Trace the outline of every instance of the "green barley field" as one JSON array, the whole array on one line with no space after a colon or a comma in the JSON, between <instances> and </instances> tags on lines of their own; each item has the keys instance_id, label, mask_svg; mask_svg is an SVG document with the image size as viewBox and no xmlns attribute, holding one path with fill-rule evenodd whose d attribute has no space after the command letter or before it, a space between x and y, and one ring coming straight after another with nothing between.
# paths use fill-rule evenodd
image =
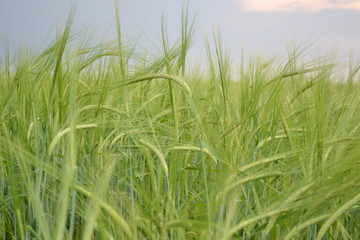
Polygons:
<instances>
[{"instance_id":1,"label":"green barley field","mask_svg":"<svg viewBox=\"0 0 360 240\"><path fill-rule=\"evenodd\" d=\"M208 239L220 240L241 239L329 239L360 239L360 103L359 66L350 61L345 65L332 55L310 59L305 57L301 48L290 50L286 58L250 58L247 64L234 66L218 35L209 38L206 45L208 59L202 68L190 63L188 54L196 29L192 18L183 10L179 41L170 45L164 22L158 51L139 52L137 44L125 40L117 17L117 37L113 42L88 45L82 35L71 29L71 16L63 31L58 33L56 39L40 52L33 55L23 50L13 62L7 57L0 71L0 220L0 239L39 239L50 240L73 239Z\"/></svg>"}]
</instances>

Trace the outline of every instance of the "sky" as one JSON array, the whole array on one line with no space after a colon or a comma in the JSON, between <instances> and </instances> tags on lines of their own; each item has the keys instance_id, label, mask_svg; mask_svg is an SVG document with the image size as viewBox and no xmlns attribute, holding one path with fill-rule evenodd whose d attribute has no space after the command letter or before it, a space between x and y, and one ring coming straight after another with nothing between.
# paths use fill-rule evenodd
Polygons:
<instances>
[{"instance_id":1,"label":"sky","mask_svg":"<svg viewBox=\"0 0 360 240\"><path fill-rule=\"evenodd\" d=\"M190 16L196 16L196 32L192 54L194 58L203 56L205 52L205 36L211 38L214 31L220 33L223 43L234 59L240 58L243 50L248 54L264 54L270 56L283 54L292 45L307 47L314 53L337 51L337 55L346 56L351 53L357 60L360 56L360 0L194 0L190 0ZM73 32L84 30L95 42L114 39L115 21L113 0L0 0L0 61L4 59L4 49L8 46L10 50L10 55L15 56L19 48L24 46L34 50L43 49L55 36L56 30L64 26L69 12L72 6L76 6L75 21ZM140 44L146 47L153 48L159 46L161 29L160 24L162 15L166 20L169 31L170 39L176 39L180 33L180 21L182 0L120 0L120 8L124 39L128 41L138 39Z\"/></svg>"},{"instance_id":2,"label":"sky","mask_svg":"<svg viewBox=\"0 0 360 240\"><path fill-rule=\"evenodd\" d=\"M292 12L302 10L302 11L317 12L323 10L332 8L343 9L355 9L360 10L360 1L354 0L289 0L274 0L270 1L266 0L239 0L242 4L244 11L252 11L256 12L265 11L275 11Z\"/></svg>"}]
</instances>

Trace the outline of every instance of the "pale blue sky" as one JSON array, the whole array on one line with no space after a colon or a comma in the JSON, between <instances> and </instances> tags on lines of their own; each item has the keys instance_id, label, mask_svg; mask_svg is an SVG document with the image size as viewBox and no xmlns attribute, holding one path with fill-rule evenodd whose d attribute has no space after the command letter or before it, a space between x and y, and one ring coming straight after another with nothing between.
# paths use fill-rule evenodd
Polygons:
<instances>
[{"instance_id":1,"label":"pale blue sky","mask_svg":"<svg viewBox=\"0 0 360 240\"><path fill-rule=\"evenodd\" d=\"M203 54L204 36L212 33L212 28L220 29L224 44L230 49L234 59L239 57L243 45L246 52L264 52L269 55L278 55L284 52L288 43L294 41L300 45L311 42L315 42L312 46L313 51L319 51L338 50L340 55L346 55L352 50L356 58L360 57L360 11L353 7L345 7L339 5L340 0L299 0L295 1L279 0L279 6L290 6L286 1L296 3L297 8L278 8L265 6L266 0L190 0L190 12L197 15L197 30L193 56L199 56ZM75 29L82 29L86 27L95 39L105 38L110 40L114 27L114 17L113 0L30 0L0 0L0 60L4 55L4 40L8 39L11 52L16 52L20 45L26 45L32 48L39 48L54 38L56 26L60 24L64 27L67 15L73 3L77 3L75 22ZM162 13L166 17L170 34L174 38L178 36L180 28L181 0L121 0L120 2L125 39L129 39L133 36L142 36L141 43L151 48L150 40L158 44L160 37L160 21ZM355 0L353 4L359 4L360 2ZM329 5L330 1L334 5Z\"/></svg>"}]
</instances>

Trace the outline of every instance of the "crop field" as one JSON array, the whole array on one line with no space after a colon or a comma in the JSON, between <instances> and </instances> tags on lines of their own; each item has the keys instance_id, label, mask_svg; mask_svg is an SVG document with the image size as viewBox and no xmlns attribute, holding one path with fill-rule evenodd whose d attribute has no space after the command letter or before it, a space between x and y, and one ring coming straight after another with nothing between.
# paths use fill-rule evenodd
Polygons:
<instances>
[{"instance_id":1,"label":"crop field","mask_svg":"<svg viewBox=\"0 0 360 240\"><path fill-rule=\"evenodd\" d=\"M188 54L195 32L194 23L183 10L182 27L177 42L170 44L164 26L158 52L139 52L136 44L126 41L117 18L117 37L114 42L88 46L71 30L72 22L70 17L66 26L50 45L33 55L23 50L13 63L7 58L0 72L0 239L43 239L47 240L74 239L213 239L219 240L242 239L360 239L360 103L359 66L350 61L345 65L333 56L326 56L312 59L304 58L301 48L289 51L287 58L250 58L247 64L235 67L217 34L208 41L206 67L200 68L190 63Z\"/></svg>"}]
</instances>

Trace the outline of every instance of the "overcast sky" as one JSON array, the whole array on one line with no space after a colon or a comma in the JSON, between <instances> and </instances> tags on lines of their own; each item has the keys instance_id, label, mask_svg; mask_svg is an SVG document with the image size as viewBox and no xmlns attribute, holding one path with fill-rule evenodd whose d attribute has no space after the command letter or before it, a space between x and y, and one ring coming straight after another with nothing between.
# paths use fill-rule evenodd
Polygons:
<instances>
[{"instance_id":1,"label":"overcast sky","mask_svg":"<svg viewBox=\"0 0 360 240\"><path fill-rule=\"evenodd\" d=\"M339 55L347 55L351 50L357 59L360 55L360 0L197 0L190 0L190 13L197 16L197 29L193 56L199 56L203 54L204 36L212 34L212 29L219 29L224 43L235 58L240 56L242 47L248 52L254 53L263 52L269 55L283 54L288 44L294 42L301 46L312 43L312 51L338 51ZM96 39L111 39L114 28L114 4L112 0L0 0L0 59L4 59L4 46L7 39L11 52L15 53L18 48L25 45L33 49L38 49L54 38L56 26L64 26L71 6L76 2L75 30L84 29ZM132 39L136 36L141 36L141 44L148 45L159 43L160 35L160 22L162 14L165 16L171 37L176 38L180 32L181 0L120 0L121 16L125 39Z\"/></svg>"}]
</instances>

